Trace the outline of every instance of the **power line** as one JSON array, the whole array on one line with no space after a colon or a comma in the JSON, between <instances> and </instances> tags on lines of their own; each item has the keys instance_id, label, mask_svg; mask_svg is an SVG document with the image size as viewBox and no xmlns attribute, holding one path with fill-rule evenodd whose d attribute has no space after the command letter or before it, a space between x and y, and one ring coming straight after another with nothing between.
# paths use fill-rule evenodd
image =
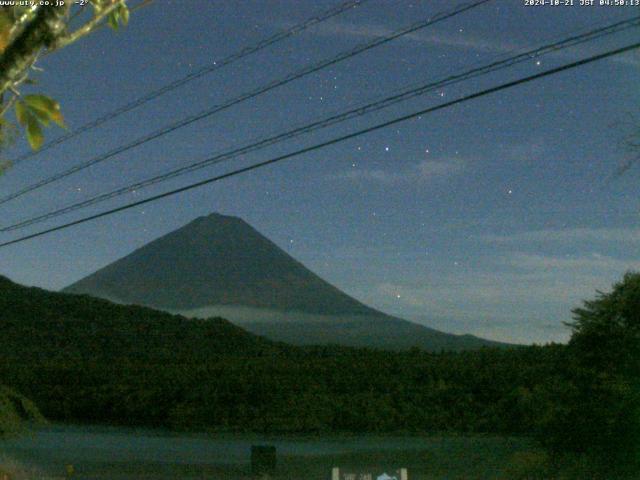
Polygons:
<instances>
[{"instance_id":1,"label":"power line","mask_svg":"<svg viewBox=\"0 0 640 480\"><path fill-rule=\"evenodd\" d=\"M457 99L424 109L345 135L261 162L197 182L141 200L108 210L6 242L0 243L0 247L8 246L64 229L168 197L206 185L261 168L329 146L421 116L510 88L594 62L639 48L640 42L612 50L519 79L464 96Z\"/></svg>"},{"instance_id":2,"label":"power line","mask_svg":"<svg viewBox=\"0 0 640 480\"><path fill-rule=\"evenodd\" d=\"M246 47L222 59L205 66L187 75L146 94L108 113L44 144L39 150L27 152L16 158L12 163L16 164L33 157L53 147L63 143L81 134L89 131L123 114L133 110L159 97L184 85L248 56L295 35L313 26L343 13L370 0L350 0L329 10L317 16L312 17L286 30L281 31L252 45Z\"/></svg>"},{"instance_id":3,"label":"power line","mask_svg":"<svg viewBox=\"0 0 640 480\"><path fill-rule=\"evenodd\" d=\"M474 2L461 5L450 11L440 13L389 35L377 38L371 42L358 46L351 50L341 53L334 57L306 67L283 78L272 82L214 107L183 119L135 140L128 144L117 147L106 153L79 164L59 173L39 181L13 193L0 198L0 205L52 183L62 179L103 161L153 140L243 102L308 75L391 41L397 38L427 27L475 8L493 0L477 0Z\"/></svg>"},{"instance_id":4,"label":"power line","mask_svg":"<svg viewBox=\"0 0 640 480\"><path fill-rule=\"evenodd\" d=\"M448 76L443 79L406 90L398 94L386 97L380 100L342 112L258 141L173 170L152 177L37 216L22 220L8 226L0 228L0 233L22 228L126 194L208 166L230 160L244 154L258 150L295 137L382 109L425 93L473 78L507 68L522 62L593 40L640 25L640 15L636 17L605 26L508 57L461 73Z\"/></svg>"}]
</instances>

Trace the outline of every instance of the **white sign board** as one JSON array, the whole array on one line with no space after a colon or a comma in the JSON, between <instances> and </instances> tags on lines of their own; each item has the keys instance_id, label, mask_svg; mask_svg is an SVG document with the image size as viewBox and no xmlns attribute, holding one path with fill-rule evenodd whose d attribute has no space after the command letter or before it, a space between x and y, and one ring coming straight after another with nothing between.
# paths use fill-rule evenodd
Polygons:
<instances>
[{"instance_id":1,"label":"white sign board","mask_svg":"<svg viewBox=\"0 0 640 480\"><path fill-rule=\"evenodd\" d=\"M394 469L386 471L381 471L374 469L364 469L360 471L354 471L350 469L342 469L338 467L334 467L332 470L332 480L408 480L408 472L406 468Z\"/></svg>"}]
</instances>

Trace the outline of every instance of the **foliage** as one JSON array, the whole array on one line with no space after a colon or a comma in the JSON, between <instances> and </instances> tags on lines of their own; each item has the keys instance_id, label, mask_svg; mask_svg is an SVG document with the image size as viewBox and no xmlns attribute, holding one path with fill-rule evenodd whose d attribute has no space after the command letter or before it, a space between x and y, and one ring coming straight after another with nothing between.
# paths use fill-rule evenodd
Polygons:
<instances>
[{"instance_id":1,"label":"foliage","mask_svg":"<svg viewBox=\"0 0 640 480\"><path fill-rule=\"evenodd\" d=\"M16 117L20 125L25 128L27 139L32 148L36 150L40 148L44 140L41 126L48 126L51 121L64 128L64 121L61 113L59 103L43 95L26 95L20 100L16 101L15 107L16 113Z\"/></svg>"},{"instance_id":2,"label":"foliage","mask_svg":"<svg viewBox=\"0 0 640 480\"><path fill-rule=\"evenodd\" d=\"M17 123L23 128L27 139L32 149L36 150L41 147L44 139L42 127L47 127L52 122L62 127L64 126L59 104L44 94L22 95L20 91L21 86L37 83L31 78L35 71L38 58L44 53L50 53L73 43L106 24L115 30L128 23L130 14L125 0L89 0L85 2L63 2L59 6L45 5L35 2L31 5L21 5L28 2L18 2L13 6L7 6L0 9L0 147L9 144L17 125L6 116L13 106ZM9 165L5 161L2 170ZM90 4L92 9L84 8Z\"/></svg>"},{"instance_id":3,"label":"foliage","mask_svg":"<svg viewBox=\"0 0 640 480\"><path fill-rule=\"evenodd\" d=\"M192 320L141 307L119 305L82 295L63 294L22 287L0 277L0 327L4 347L0 353L0 380L33 398L46 416L58 421L162 427L191 430L246 431L269 433L401 433L446 432L536 436L548 452L523 452L512 459L504 478L611 479L637 478L640 422L635 332L639 317L638 274L630 274L610 292L576 310L570 344L510 348L488 348L472 351L429 353L416 348L401 352L331 346L295 347L271 342L248 333L222 319Z\"/></svg>"},{"instance_id":4,"label":"foliage","mask_svg":"<svg viewBox=\"0 0 640 480\"><path fill-rule=\"evenodd\" d=\"M41 423L44 419L35 405L23 396L8 388L0 386L0 438L9 435L19 432L24 426L26 422Z\"/></svg>"},{"instance_id":5,"label":"foliage","mask_svg":"<svg viewBox=\"0 0 640 480\"><path fill-rule=\"evenodd\" d=\"M582 307L574 310L574 321L570 323L573 333L567 350L569 365L563 382L554 392L556 400L555 407L540 430L541 438L559 464L564 465L565 471L574 471L577 479L585 468L591 472L598 470L601 478L625 478L640 471L640 273L629 273L607 293L599 293L596 299L585 301Z\"/></svg>"},{"instance_id":6,"label":"foliage","mask_svg":"<svg viewBox=\"0 0 640 480\"><path fill-rule=\"evenodd\" d=\"M6 280L0 283L0 326L5 347L0 353L0 379L34 399L48 418L61 421L157 426L185 429L244 430L266 432L431 432L435 431L529 433L539 404L531 399L562 362L564 348L559 346L483 350L434 354L415 349L401 353L341 347L295 347L274 343L247 333L222 319L191 320L141 307L119 305L85 296L54 293L21 287Z\"/></svg>"},{"instance_id":7,"label":"foliage","mask_svg":"<svg viewBox=\"0 0 640 480\"><path fill-rule=\"evenodd\" d=\"M571 348L580 367L598 371L614 377L619 376L636 379L640 377L640 273L627 273L622 281L614 285L610 293L600 293L595 300L585 301L583 307L574 310L574 322L570 323L573 333L570 343Z\"/></svg>"},{"instance_id":8,"label":"foliage","mask_svg":"<svg viewBox=\"0 0 640 480\"><path fill-rule=\"evenodd\" d=\"M543 451L537 450L525 450L515 453L512 457L501 477L505 480L548 480L550 477L548 456Z\"/></svg>"}]
</instances>

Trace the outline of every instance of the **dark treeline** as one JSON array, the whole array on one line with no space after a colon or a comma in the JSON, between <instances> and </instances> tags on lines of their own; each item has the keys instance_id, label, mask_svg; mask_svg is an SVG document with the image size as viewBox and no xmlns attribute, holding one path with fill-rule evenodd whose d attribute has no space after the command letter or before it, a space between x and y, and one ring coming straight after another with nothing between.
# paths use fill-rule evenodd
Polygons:
<instances>
[{"instance_id":1,"label":"dark treeline","mask_svg":"<svg viewBox=\"0 0 640 480\"><path fill-rule=\"evenodd\" d=\"M47 417L55 420L157 426L186 429L214 429L271 432L431 432L436 431L530 433L541 413L545 382L553 373L563 350L558 347L545 347L516 352L492 350L454 354L401 353L392 355L371 351L345 351L335 348L267 352L250 355L213 354L207 359L197 358L168 362L149 359L99 358L83 361L58 359L44 362L5 362L2 375L7 383L34 399Z\"/></svg>"},{"instance_id":2,"label":"dark treeline","mask_svg":"<svg viewBox=\"0 0 640 480\"><path fill-rule=\"evenodd\" d=\"M530 433L542 385L558 374L563 364L564 347L558 346L482 350L457 353L393 352L337 347L295 347L274 343L247 333L223 319L191 320L141 307L119 305L85 296L65 295L3 282L0 298L0 325L3 342L0 369L3 381L33 399L48 418L61 421L163 426L176 428L242 430L269 432L413 432L438 431Z\"/></svg>"},{"instance_id":3,"label":"dark treeline","mask_svg":"<svg viewBox=\"0 0 640 480\"><path fill-rule=\"evenodd\" d=\"M0 381L33 399L46 417L55 421L103 423L183 429L268 432L273 433L375 432L380 433L423 432L497 433L537 436L553 454L570 452L588 456L597 436L602 443L597 451L616 449L624 456L639 455L633 429L639 426L637 358L626 358L630 366L593 370L610 357L600 341L589 339L594 331L574 326L574 339L571 344L435 353L421 351L391 352L340 347L293 347L256 337L222 319L191 320L141 307L117 305L97 299L22 287L3 279L0 285ZM613 342L611 348L617 351L637 347L637 337ZM632 309L640 307L640 293L636 284L632 303ZM595 330L608 339L629 333ZM620 434L623 423L632 425L621 441ZM624 282L640 284L638 277L629 276ZM637 321L638 308L630 316ZM602 434L603 425L612 431ZM589 358L599 353L602 358Z\"/></svg>"},{"instance_id":4,"label":"dark treeline","mask_svg":"<svg viewBox=\"0 0 640 480\"><path fill-rule=\"evenodd\" d=\"M44 419L35 405L29 400L12 389L0 385L0 439L7 436L20 433L23 429L26 423L37 424L42 423Z\"/></svg>"}]
</instances>

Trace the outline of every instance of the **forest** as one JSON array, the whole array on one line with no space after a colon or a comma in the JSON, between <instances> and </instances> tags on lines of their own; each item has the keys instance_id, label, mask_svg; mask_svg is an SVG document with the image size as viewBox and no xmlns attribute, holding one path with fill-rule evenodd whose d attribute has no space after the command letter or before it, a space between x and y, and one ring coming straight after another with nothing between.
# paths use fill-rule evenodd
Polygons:
<instances>
[{"instance_id":1,"label":"forest","mask_svg":"<svg viewBox=\"0 0 640 480\"><path fill-rule=\"evenodd\" d=\"M629 274L609 292L575 310L570 344L503 348L484 348L472 351L431 353L416 349L400 352L332 346L296 347L271 342L248 333L222 319L192 320L137 306L123 306L81 295L64 294L23 287L3 278L0 282L0 328L3 346L0 356L0 383L30 398L47 419L59 422L164 427L181 430L214 431L249 431L265 433L431 433L524 435L536 438L549 454L549 463L604 472L602 478L635 478L640 459L640 274Z\"/></svg>"}]
</instances>

